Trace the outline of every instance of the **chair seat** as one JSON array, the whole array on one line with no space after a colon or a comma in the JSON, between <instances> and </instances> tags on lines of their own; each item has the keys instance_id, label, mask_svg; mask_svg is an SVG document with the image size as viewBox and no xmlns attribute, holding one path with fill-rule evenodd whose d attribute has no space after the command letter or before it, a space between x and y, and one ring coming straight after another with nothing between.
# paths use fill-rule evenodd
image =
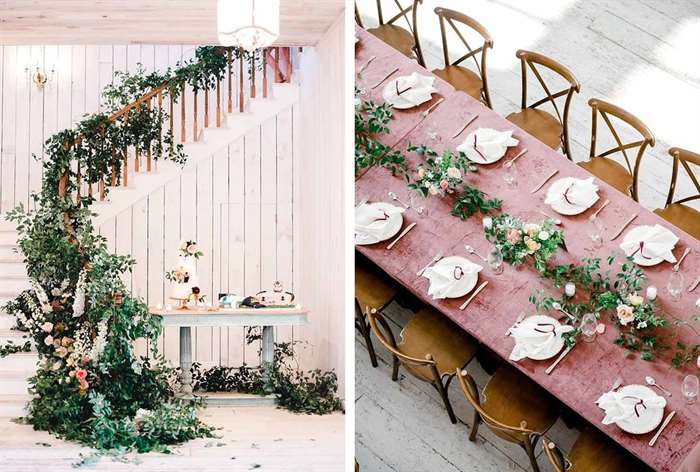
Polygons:
<instances>
[{"instance_id":1,"label":"chair seat","mask_svg":"<svg viewBox=\"0 0 700 472\"><path fill-rule=\"evenodd\" d=\"M429 353L437 365L437 369L440 375L454 373L456 369L465 366L474 356L478 348L478 343L462 329L442 314L431 308L425 307L418 312L405 326L401 333L401 340L398 346L399 350L405 355L423 360ZM429 368L404 365L416 375L429 381L433 379Z\"/></svg>"},{"instance_id":2,"label":"chair seat","mask_svg":"<svg viewBox=\"0 0 700 472\"><path fill-rule=\"evenodd\" d=\"M557 403L541 388L525 376L509 366L505 366L498 369L485 386L482 395L482 406L486 413L494 419L506 425L514 427L520 427L522 422L526 422L525 428L541 433L546 432L554 423L558 416L558 410ZM492 429L495 434L509 441L513 441L513 435L504 431Z\"/></svg>"},{"instance_id":3,"label":"chair seat","mask_svg":"<svg viewBox=\"0 0 700 472\"><path fill-rule=\"evenodd\" d=\"M392 301L398 292L398 289L389 278L377 269L362 261L357 260L355 268L355 296L359 304L362 311L368 306L377 310L381 310Z\"/></svg>"},{"instance_id":4,"label":"chair seat","mask_svg":"<svg viewBox=\"0 0 700 472\"><path fill-rule=\"evenodd\" d=\"M692 208L682 204L670 204L666 208L653 210L655 213L671 223L699 240L700 240L700 212Z\"/></svg>"},{"instance_id":5,"label":"chair seat","mask_svg":"<svg viewBox=\"0 0 700 472\"><path fill-rule=\"evenodd\" d=\"M561 148L561 138L563 134L563 127L559 121L552 115L542 110L528 108L515 113L512 113L505 118L513 123L551 148L555 150Z\"/></svg>"},{"instance_id":6,"label":"chair seat","mask_svg":"<svg viewBox=\"0 0 700 472\"><path fill-rule=\"evenodd\" d=\"M630 191L633 184L633 177L624 166L611 159L603 157L594 157L588 161L579 163L580 166L626 195L631 195Z\"/></svg>"},{"instance_id":7,"label":"chair seat","mask_svg":"<svg viewBox=\"0 0 700 472\"><path fill-rule=\"evenodd\" d=\"M452 85L456 89L464 92L474 98L481 100L482 96L483 82L480 76L474 72L464 67L456 66L449 66L445 68L433 70L432 73L436 75Z\"/></svg>"},{"instance_id":8,"label":"chair seat","mask_svg":"<svg viewBox=\"0 0 700 472\"><path fill-rule=\"evenodd\" d=\"M367 30L367 31L408 57L413 57L413 50L415 46L415 40L413 34L409 31L399 26L391 24L387 24L372 28Z\"/></svg>"},{"instance_id":9,"label":"chair seat","mask_svg":"<svg viewBox=\"0 0 700 472\"><path fill-rule=\"evenodd\" d=\"M616 472L632 470L639 471L648 469L640 469L637 461L603 436L590 428L585 428L574 444L568 456L572 467L566 472Z\"/></svg>"}]
</instances>

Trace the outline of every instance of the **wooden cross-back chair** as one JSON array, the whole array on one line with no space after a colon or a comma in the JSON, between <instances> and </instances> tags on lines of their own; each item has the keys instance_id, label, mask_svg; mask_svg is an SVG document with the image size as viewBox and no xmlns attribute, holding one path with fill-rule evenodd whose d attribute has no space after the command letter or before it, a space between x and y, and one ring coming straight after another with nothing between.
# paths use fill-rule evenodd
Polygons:
<instances>
[{"instance_id":1,"label":"wooden cross-back chair","mask_svg":"<svg viewBox=\"0 0 700 472\"><path fill-rule=\"evenodd\" d=\"M444 68L433 70L433 73L442 78L456 88L477 99L481 100L491 109L491 103L487 79L487 50L493 47L493 41L487 29L474 19L459 12L437 6L434 11L439 19L442 41L444 64ZM467 50L467 52L454 61L450 62L446 25L450 26ZM479 34L483 40L479 47L473 49L456 23L463 25ZM474 72L460 63L472 58L478 72Z\"/></svg>"},{"instance_id":2,"label":"wooden cross-back chair","mask_svg":"<svg viewBox=\"0 0 700 472\"><path fill-rule=\"evenodd\" d=\"M558 416L558 407L541 388L509 366L503 366L497 370L488 382L480 396L475 380L465 370L457 369L456 374L465 397L474 409L474 417L469 439L475 442L480 423L485 423L493 433L502 439L518 444L526 451L534 472L539 472L535 451L538 440L554 423Z\"/></svg>"},{"instance_id":3,"label":"wooden cross-back chair","mask_svg":"<svg viewBox=\"0 0 700 472\"><path fill-rule=\"evenodd\" d=\"M398 380L399 368L402 364L406 371L418 379L431 384L441 396L451 422L456 425L457 419L448 397L448 388L454 376L455 367L464 368L475 355L478 348L477 342L444 316L430 308L424 307L406 325L401 333L401 343L397 343L387 320L382 314L372 309L367 309L367 317L373 333L384 347L392 354L393 360L392 380Z\"/></svg>"},{"instance_id":4,"label":"wooden cross-back chair","mask_svg":"<svg viewBox=\"0 0 700 472\"><path fill-rule=\"evenodd\" d=\"M655 145L655 138L647 126L640 120L628 112L617 106L599 99L593 98L588 101L592 111L592 127L590 157L589 161L579 163L580 166L607 183L638 201L638 176L641 160L647 148ZM598 115L600 115L613 137L617 145L600 153L596 152L596 147L598 136ZM609 116L617 118L637 131L641 135L639 140L627 143L623 143ZM623 155L626 167L607 157L620 152ZM638 148L633 161L631 161L628 151Z\"/></svg>"},{"instance_id":5,"label":"wooden cross-back chair","mask_svg":"<svg viewBox=\"0 0 700 472\"><path fill-rule=\"evenodd\" d=\"M590 427L586 427L576 440L567 457L552 441L545 437L542 441L542 446L545 456L551 464L555 472L587 472L591 471L602 472L611 472L632 471L643 472L650 471L649 468L613 444L599 432Z\"/></svg>"},{"instance_id":6,"label":"wooden cross-back chair","mask_svg":"<svg viewBox=\"0 0 700 472\"><path fill-rule=\"evenodd\" d=\"M571 160L572 158L569 144L568 123L569 110L574 93L580 92L580 84L568 68L556 61L539 53L522 50L517 50L516 55L521 61L522 92L521 97L521 111L509 114L506 118L553 149L562 149L565 155ZM569 87L552 93L542 76L537 66L545 68L557 74L569 83ZM545 97L529 105L527 103L528 92L527 85L527 77L528 69L532 72L545 92ZM537 107L548 103L552 105L556 116ZM562 111L556 100L565 96L564 105Z\"/></svg>"},{"instance_id":7,"label":"wooden cross-back chair","mask_svg":"<svg viewBox=\"0 0 700 472\"><path fill-rule=\"evenodd\" d=\"M382 0L376 0L379 26L366 30L399 51L403 54L409 57L415 57L420 65L425 65L417 29L417 21L418 5L423 3L423 0L410 0L410 4L404 7L399 0L392 0L399 11L396 15L385 21L382 6ZM407 29L395 24L403 18L406 21ZM355 14L357 23L362 27L362 23L356 6Z\"/></svg>"},{"instance_id":8,"label":"wooden cross-back chair","mask_svg":"<svg viewBox=\"0 0 700 472\"><path fill-rule=\"evenodd\" d=\"M700 212L684 204L688 202L700 199L700 184L691 166L700 166L700 154L695 153L684 149L674 147L669 150L669 154L673 159L673 167L671 181L665 206L663 209L657 209L653 212L700 240ZM694 185L697 193L674 201L677 182L680 167L682 167Z\"/></svg>"}]
</instances>

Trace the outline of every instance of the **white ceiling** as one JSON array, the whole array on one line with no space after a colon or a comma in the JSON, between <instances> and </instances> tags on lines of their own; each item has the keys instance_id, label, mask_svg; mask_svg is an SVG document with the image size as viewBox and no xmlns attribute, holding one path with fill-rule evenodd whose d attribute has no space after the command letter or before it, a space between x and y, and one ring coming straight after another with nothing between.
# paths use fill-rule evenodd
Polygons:
<instances>
[{"instance_id":1,"label":"white ceiling","mask_svg":"<svg viewBox=\"0 0 700 472\"><path fill-rule=\"evenodd\" d=\"M0 44L216 44L216 0L0 0ZM276 44L291 46L314 45L344 10L344 0L281 0L280 36Z\"/></svg>"}]
</instances>

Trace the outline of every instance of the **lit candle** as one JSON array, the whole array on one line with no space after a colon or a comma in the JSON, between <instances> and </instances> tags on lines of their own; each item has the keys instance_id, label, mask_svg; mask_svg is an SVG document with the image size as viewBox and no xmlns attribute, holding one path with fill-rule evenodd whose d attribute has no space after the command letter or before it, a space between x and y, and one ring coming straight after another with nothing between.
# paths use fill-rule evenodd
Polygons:
<instances>
[{"instance_id":1,"label":"lit candle","mask_svg":"<svg viewBox=\"0 0 700 472\"><path fill-rule=\"evenodd\" d=\"M657 295L657 289L654 285L647 287L646 294L647 298L649 301L653 301L656 299Z\"/></svg>"},{"instance_id":2,"label":"lit candle","mask_svg":"<svg viewBox=\"0 0 700 472\"><path fill-rule=\"evenodd\" d=\"M695 303L696 307L700 308L700 298L698 298Z\"/></svg>"},{"instance_id":3,"label":"lit candle","mask_svg":"<svg viewBox=\"0 0 700 472\"><path fill-rule=\"evenodd\" d=\"M565 286L565 293L568 297L572 297L575 295L576 289L575 284L571 282L567 282Z\"/></svg>"}]
</instances>

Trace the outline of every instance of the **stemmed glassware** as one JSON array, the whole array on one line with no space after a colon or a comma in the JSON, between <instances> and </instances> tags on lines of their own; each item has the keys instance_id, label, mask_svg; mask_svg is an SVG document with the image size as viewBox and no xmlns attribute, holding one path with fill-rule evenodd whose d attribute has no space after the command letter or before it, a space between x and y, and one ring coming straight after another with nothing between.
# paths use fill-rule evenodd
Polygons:
<instances>
[{"instance_id":1,"label":"stemmed glassware","mask_svg":"<svg viewBox=\"0 0 700 472\"><path fill-rule=\"evenodd\" d=\"M674 301L680 300L682 291L684 286L684 278L681 272L674 267L669 276L668 282L666 287L671 299Z\"/></svg>"},{"instance_id":2,"label":"stemmed glassware","mask_svg":"<svg viewBox=\"0 0 700 472\"><path fill-rule=\"evenodd\" d=\"M503 271L503 256L501 251L498 247L494 245L489 252L486 258L489 266L495 275L500 275Z\"/></svg>"},{"instance_id":3,"label":"stemmed glassware","mask_svg":"<svg viewBox=\"0 0 700 472\"><path fill-rule=\"evenodd\" d=\"M682 384L682 392L683 396L688 404L692 404L696 401L698 394L699 386L700 382L697 376L691 374L684 377Z\"/></svg>"},{"instance_id":4,"label":"stemmed glassware","mask_svg":"<svg viewBox=\"0 0 700 472\"><path fill-rule=\"evenodd\" d=\"M517 187L517 168L515 163L511 162L504 166L504 171L503 178L506 183L509 187L513 188Z\"/></svg>"},{"instance_id":5,"label":"stemmed glassware","mask_svg":"<svg viewBox=\"0 0 700 472\"><path fill-rule=\"evenodd\" d=\"M605 229L603 224L601 220L596 216L590 216L587 228L588 234L590 238L593 242L594 246L598 248L602 246L603 242L603 234Z\"/></svg>"},{"instance_id":6,"label":"stemmed glassware","mask_svg":"<svg viewBox=\"0 0 700 472\"><path fill-rule=\"evenodd\" d=\"M409 207L414 210L419 217L424 217L428 215L428 210L426 206L425 207L426 198L421 195L417 192L409 192Z\"/></svg>"},{"instance_id":7,"label":"stemmed glassware","mask_svg":"<svg viewBox=\"0 0 700 472\"><path fill-rule=\"evenodd\" d=\"M583 342L592 342L596 339L597 333L598 318L595 313L586 313L582 317L580 325L580 329L582 336Z\"/></svg>"}]
</instances>

